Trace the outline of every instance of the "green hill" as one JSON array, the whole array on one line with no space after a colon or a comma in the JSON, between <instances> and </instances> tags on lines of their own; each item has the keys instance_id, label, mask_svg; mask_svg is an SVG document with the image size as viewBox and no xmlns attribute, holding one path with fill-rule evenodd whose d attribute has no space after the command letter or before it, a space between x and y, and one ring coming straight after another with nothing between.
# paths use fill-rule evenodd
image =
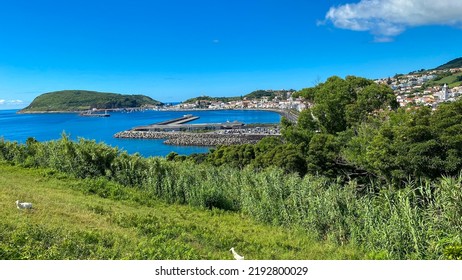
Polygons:
<instances>
[{"instance_id":1,"label":"green hill","mask_svg":"<svg viewBox=\"0 0 462 280\"><path fill-rule=\"evenodd\" d=\"M295 90L291 89L289 90L257 90L250 93L244 96L248 99L260 99L264 97L268 97L270 100L274 98L275 97L279 97L283 99L286 99L287 97L287 93L290 92L295 92Z\"/></svg>"},{"instance_id":2,"label":"green hill","mask_svg":"<svg viewBox=\"0 0 462 280\"><path fill-rule=\"evenodd\" d=\"M70 111L75 111L88 110L93 108L102 109L131 108L136 107L140 107L148 105L159 105L162 103L147 96L141 95L127 95L112 93L106 93L93 91L79 90L62 90L64 91L49 92L36 97L32 103L20 112L35 112Z\"/></svg>"},{"instance_id":3,"label":"green hill","mask_svg":"<svg viewBox=\"0 0 462 280\"><path fill-rule=\"evenodd\" d=\"M437 70L442 70L454 68L461 68L462 66L462 57L450 61L445 64L442 65L434 69Z\"/></svg>"},{"instance_id":4,"label":"green hill","mask_svg":"<svg viewBox=\"0 0 462 280\"><path fill-rule=\"evenodd\" d=\"M237 100L241 100L245 98L248 99L260 99L264 97L269 97L267 98L272 99L277 96L278 96L284 99L285 99L288 92L294 92L295 90L290 89L292 90L257 90L243 96L227 97L221 97L201 96L185 100L183 103L195 103L203 101L215 101L228 102Z\"/></svg>"},{"instance_id":5,"label":"green hill","mask_svg":"<svg viewBox=\"0 0 462 280\"><path fill-rule=\"evenodd\" d=\"M435 79L426 82L423 86L423 88L427 88L437 86L442 86L446 84L451 88L456 87L462 85L462 76L461 72L452 73L448 72L447 72L439 74Z\"/></svg>"},{"instance_id":6,"label":"green hill","mask_svg":"<svg viewBox=\"0 0 462 280\"><path fill-rule=\"evenodd\" d=\"M203 95L205 96L200 96L188 99L182 102L183 103L195 103L205 101L214 101L229 102L235 100L239 100L242 98L240 97L215 97L207 96Z\"/></svg>"}]
</instances>

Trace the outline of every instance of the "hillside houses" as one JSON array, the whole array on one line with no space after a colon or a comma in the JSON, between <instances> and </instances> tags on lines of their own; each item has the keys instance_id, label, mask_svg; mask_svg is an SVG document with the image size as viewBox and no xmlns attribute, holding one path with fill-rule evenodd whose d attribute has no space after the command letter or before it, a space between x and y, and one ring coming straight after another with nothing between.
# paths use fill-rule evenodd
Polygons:
<instances>
[{"instance_id":1,"label":"hillside houses","mask_svg":"<svg viewBox=\"0 0 462 280\"><path fill-rule=\"evenodd\" d=\"M450 102L462 95L462 86L453 86L451 89L447 83L442 86L428 83L438 78L439 75L447 73L447 75L462 73L462 68L452 68L454 69L440 70L436 70L413 73L406 75L397 75L392 78L377 79L375 83L386 84L392 88L396 96L397 100L401 106L418 105L428 106L434 108L441 102Z\"/></svg>"},{"instance_id":2,"label":"hillside houses","mask_svg":"<svg viewBox=\"0 0 462 280\"><path fill-rule=\"evenodd\" d=\"M270 109L293 110L301 111L310 106L301 98L292 98L293 91L276 91L268 90L271 92L282 93L284 94L278 94L272 99L267 96L263 96L260 98L256 98L250 99L245 97L241 100L235 100L226 102L218 101L203 100L199 100L193 103L185 103L179 104L174 106L174 108L181 109L208 109L212 110L229 109Z\"/></svg>"},{"instance_id":3,"label":"hillside houses","mask_svg":"<svg viewBox=\"0 0 462 280\"><path fill-rule=\"evenodd\" d=\"M379 84L384 84L388 86L394 91L397 100L401 106L427 106L435 108L442 102L450 102L458 98L462 95L462 86L458 86L457 83L440 85L434 81L443 77L461 73L462 77L462 68L452 68L454 69L423 71L415 72L405 75L396 75L392 77L374 80ZM174 110L181 109L187 110L202 109L216 110L227 109L265 109L294 110L301 111L311 106L311 104L300 97L296 98L292 97L294 90L260 90L248 95L253 97L236 98L227 102L216 100L199 99L189 103L182 103L169 108Z\"/></svg>"}]
</instances>

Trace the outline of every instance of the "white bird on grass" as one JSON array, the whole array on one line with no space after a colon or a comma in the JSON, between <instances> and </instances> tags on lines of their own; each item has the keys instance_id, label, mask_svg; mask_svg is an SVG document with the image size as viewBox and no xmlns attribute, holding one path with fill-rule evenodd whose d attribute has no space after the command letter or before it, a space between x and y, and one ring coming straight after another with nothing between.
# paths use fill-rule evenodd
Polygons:
<instances>
[{"instance_id":1,"label":"white bird on grass","mask_svg":"<svg viewBox=\"0 0 462 280\"><path fill-rule=\"evenodd\" d=\"M232 252L233 256L236 260L244 260L244 256L241 256L237 253L236 252L234 249L234 247L233 247L229 250Z\"/></svg>"},{"instance_id":2,"label":"white bird on grass","mask_svg":"<svg viewBox=\"0 0 462 280\"><path fill-rule=\"evenodd\" d=\"M17 199L16 204L17 208L20 209L32 209L32 203L26 202L21 202L18 200Z\"/></svg>"}]
</instances>

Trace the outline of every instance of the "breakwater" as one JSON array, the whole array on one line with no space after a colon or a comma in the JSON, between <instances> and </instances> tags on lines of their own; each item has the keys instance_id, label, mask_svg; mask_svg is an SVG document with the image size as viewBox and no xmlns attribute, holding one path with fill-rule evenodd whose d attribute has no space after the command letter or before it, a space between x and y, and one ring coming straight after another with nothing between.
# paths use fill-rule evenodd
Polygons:
<instances>
[{"instance_id":1,"label":"breakwater","mask_svg":"<svg viewBox=\"0 0 462 280\"><path fill-rule=\"evenodd\" d=\"M183 146L207 146L230 145L245 144L249 143L251 144L256 143L269 134L231 134L209 133L198 133L176 132L167 132L145 131L137 131L129 130L117 133L113 136L116 138L143 139L165 139L164 144Z\"/></svg>"},{"instance_id":2,"label":"breakwater","mask_svg":"<svg viewBox=\"0 0 462 280\"><path fill-rule=\"evenodd\" d=\"M169 120L160 122L155 124L156 125L160 126L164 125L177 124L182 124L190 122L199 118L198 116L194 116L190 114L187 114L182 117Z\"/></svg>"}]
</instances>

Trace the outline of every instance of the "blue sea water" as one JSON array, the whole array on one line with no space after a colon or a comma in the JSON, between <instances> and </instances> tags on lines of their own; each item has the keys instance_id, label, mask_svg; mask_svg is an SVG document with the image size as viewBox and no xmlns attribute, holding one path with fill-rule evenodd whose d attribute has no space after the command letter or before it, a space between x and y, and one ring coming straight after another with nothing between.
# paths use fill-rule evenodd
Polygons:
<instances>
[{"instance_id":1,"label":"blue sea water","mask_svg":"<svg viewBox=\"0 0 462 280\"><path fill-rule=\"evenodd\" d=\"M183 116L185 114L191 113L201 118L190 123L216 123L230 121L238 121L246 123L279 123L280 115L274 112L266 111L232 110L206 111L183 112L173 111L147 111L127 113L117 112L111 112L111 116L107 118L91 117L83 117L73 113L39 114L16 114L17 110L0 110L0 138L10 141L16 141L24 144L28 137L33 137L39 141L46 141L59 139L64 132L75 140L82 138L95 140L126 151L131 154L138 153L145 157L154 156L164 156L173 151L179 154L188 155L192 153L200 153L208 151L208 147L192 147L165 145L162 140L117 139L113 137L115 133L138 126L150 124Z\"/></svg>"}]
</instances>

